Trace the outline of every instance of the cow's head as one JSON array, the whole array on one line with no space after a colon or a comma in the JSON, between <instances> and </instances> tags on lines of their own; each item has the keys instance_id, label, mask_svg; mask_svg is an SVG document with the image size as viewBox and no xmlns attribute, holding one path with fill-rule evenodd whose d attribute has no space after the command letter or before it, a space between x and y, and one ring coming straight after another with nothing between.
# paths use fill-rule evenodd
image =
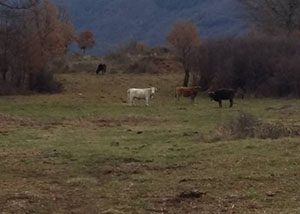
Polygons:
<instances>
[{"instance_id":1,"label":"cow's head","mask_svg":"<svg viewBox=\"0 0 300 214\"><path fill-rule=\"evenodd\" d=\"M158 89L155 87L151 87L151 92L150 97L153 98L154 94L158 92Z\"/></svg>"},{"instance_id":2,"label":"cow's head","mask_svg":"<svg viewBox=\"0 0 300 214\"><path fill-rule=\"evenodd\" d=\"M211 91L210 92L209 90L208 95L211 99L212 100L214 100L215 96L215 92Z\"/></svg>"}]
</instances>

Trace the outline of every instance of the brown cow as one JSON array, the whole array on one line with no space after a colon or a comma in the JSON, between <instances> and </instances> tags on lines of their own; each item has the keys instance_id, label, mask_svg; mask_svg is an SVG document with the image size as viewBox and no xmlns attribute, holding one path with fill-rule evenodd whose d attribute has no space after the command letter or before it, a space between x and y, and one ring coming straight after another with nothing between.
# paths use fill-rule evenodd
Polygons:
<instances>
[{"instance_id":1,"label":"brown cow","mask_svg":"<svg viewBox=\"0 0 300 214\"><path fill-rule=\"evenodd\" d=\"M194 100L198 93L200 88L199 86L194 86L192 87L176 87L175 92L175 96L177 99L178 101L181 96L186 97L190 97L192 102L194 102Z\"/></svg>"}]
</instances>

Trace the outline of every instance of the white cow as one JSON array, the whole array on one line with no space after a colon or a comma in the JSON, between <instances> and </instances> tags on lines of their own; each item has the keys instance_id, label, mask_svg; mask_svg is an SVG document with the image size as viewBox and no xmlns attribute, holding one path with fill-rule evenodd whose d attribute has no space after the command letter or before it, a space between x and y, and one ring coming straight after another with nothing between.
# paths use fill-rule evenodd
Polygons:
<instances>
[{"instance_id":1,"label":"white cow","mask_svg":"<svg viewBox=\"0 0 300 214\"><path fill-rule=\"evenodd\" d=\"M154 94L159 90L155 87L150 87L152 88L146 88L142 89L138 88L131 88L127 90L128 101L130 106L134 104L134 99L144 99L145 101L146 106L150 105L149 104L149 99L152 98L153 98Z\"/></svg>"}]
</instances>

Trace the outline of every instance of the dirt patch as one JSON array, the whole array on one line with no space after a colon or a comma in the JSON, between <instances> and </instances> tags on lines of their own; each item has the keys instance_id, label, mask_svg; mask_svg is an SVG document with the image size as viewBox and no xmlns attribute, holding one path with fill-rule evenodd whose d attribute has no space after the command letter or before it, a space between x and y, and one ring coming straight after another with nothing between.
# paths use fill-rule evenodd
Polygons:
<instances>
[{"instance_id":1,"label":"dirt patch","mask_svg":"<svg viewBox=\"0 0 300 214\"><path fill-rule=\"evenodd\" d=\"M95 196L90 194L86 194L86 190L82 187L78 186L74 187L70 186L53 185L50 187L44 183L37 186L33 182L30 188L35 188L35 191L13 192L5 192L5 191L0 194L0 213L57 213L58 209L62 213L97 213L97 208L95 202Z\"/></svg>"},{"instance_id":2,"label":"dirt patch","mask_svg":"<svg viewBox=\"0 0 300 214\"><path fill-rule=\"evenodd\" d=\"M6 211L10 211L10 213L29 213L30 211L34 211L36 205L40 203L41 199L38 195L28 192L22 192L24 193L19 193L9 194L2 198L1 198L2 203L1 210Z\"/></svg>"},{"instance_id":3,"label":"dirt patch","mask_svg":"<svg viewBox=\"0 0 300 214\"><path fill-rule=\"evenodd\" d=\"M294 109L294 106L290 105L284 105L282 106L277 108L275 107L268 107L264 110L271 111L282 111L287 110Z\"/></svg>"},{"instance_id":4,"label":"dirt patch","mask_svg":"<svg viewBox=\"0 0 300 214\"><path fill-rule=\"evenodd\" d=\"M119 160L115 162L113 160L102 163L97 165L93 164L91 168L89 168L87 173L94 177L96 177L101 180L110 180L110 177L111 178L121 177L125 179L130 177L132 175L140 174L141 175L151 172L151 173L156 172L169 172L179 170L187 167L191 165L187 163L179 165L169 165L171 166L165 165L160 165L156 163L154 163L150 161L140 161L133 158L128 158L130 159Z\"/></svg>"},{"instance_id":5,"label":"dirt patch","mask_svg":"<svg viewBox=\"0 0 300 214\"><path fill-rule=\"evenodd\" d=\"M2 114L0 114L0 135L6 135L13 130L17 128L29 127L42 129L47 130L60 127L73 128L101 128L105 127L108 128L133 126L150 125L154 125L159 124L167 121L160 118L154 117L133 116L129 116L124 118L119 119L99 117L85 118L65 119L60 121L48 122L44 122L25 118L13 116Z\"/></svg>"},{"instance_id":6,"label":"dirt patch","mask_svg":"<svg viewBox=\"0 0 300 214\"><path fill-rule=\"evenodd\" d=\"M158 124L162 122L166 122L166 120L163 120L159 118L141 117L133 116L129 116L121 119L106 118L100 117L89 118L83 119L70 119L62 121L60 125L64 127L79 127L77 128L84 127L92 127L96 128L106 127L110 128L119 127L136 126L145 125L153 125Z\"/></svg>"},{"instance_id":7,"label":"dirt patch","mask_svg":"<svg viewBox=\"0 0 300 214\"><path fill-rule=\"evenodd\" d=\"M186 192L182 192L175 196L168 196L156 199L157 200L152 200L153 206L152 210L163 210L165 214L166 213L202 213L223 213L221 212L227 213L227 210L224 209L224 204L220 201L214 197L205 193L199 192L200 194L198 197L197 191L188 191ZM181 197L183 193L184 197ZM187 193L188 197L185 197L186 196Z\"/></svg>"},{"instance_id":8,"label":"dirt patch","mask_svg":"<svg viewBox=\"0 0 300 214\"><path fill-rule=\"evenodd\" d=\"M185 191L180 193L177 197L177 198L184 199L189 199L200 198L205 195L206 195L207 192L202 192L197 190L193 190L191 191Z\"/></svg>"},{"instance_id":9,"label":"dirt patch","mask_svg":"<svg viewBox=\"0 0 300 214\"><path fill-rule=\"evenodd\" d=\"M15 158L17 156L19 158L28 157L28 156L32 157L35 156L39 156L42 154L38 151L33 149L24 149L20 150L14 149L1 149L0 152L0 157L3 158L7 159L8 158Z\"/></svg>"},{"instance_id":10,"label":"dirt patch","mask_svg":"<svg viewBox=\"0 0 300 214\"><path fill-rule=\"evenodd\" d=\"M21 127L30 126L36 126L40 125L35 121L30 119L20 118L22 117L13 116L5 114L1 114L0 112L0 133L4 133L9 132L11 128Z\"/></svg>"},{"instance_id":11,"label":"dirt patch","mask_svg":"<svg viewBox=\"0 0 300 214\"><path fill-rule=\"evenodd\" d=\"M107 118L94 118L90 119L68 119L61 122L60 126L66 127L83 128L89 128L95 127L100 128L107 127L109 128L120 127L122 124L120 120L116 120Z\"/></svg>"}]
</instances>

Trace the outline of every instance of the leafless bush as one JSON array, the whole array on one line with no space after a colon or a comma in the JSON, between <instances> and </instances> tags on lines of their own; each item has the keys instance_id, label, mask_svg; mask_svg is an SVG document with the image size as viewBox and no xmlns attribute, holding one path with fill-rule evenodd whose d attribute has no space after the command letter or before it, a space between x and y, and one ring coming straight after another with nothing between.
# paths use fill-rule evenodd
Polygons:
<instances>
[{"instance_id":1,"label":"leafless bush","mask_svg":"<svg viewBox=\"0 0 300 214\"><path fill-rule=\"evenodd\" d=\"M241 113L235 118L234 118L218 127L216 130L216 138L234 139L253 138L255 135L255 127L257 127L261 122L256 118L252 115L247 113Z\"/></svg>"},{"instance_id":2,"label":"leafless bush","mask_svg":"<svg viewBox=\"0 0 300 214\"><path fill-rule=\"evenodd\" d=\"M258 35L236 39L211 40L205 42L194 54L192 59L193 63L193 69L199 77L199 84L204 90L224 87L241 88L245 90L248 94L252 94L257 96L278 97L289 96L300 97L300 64L298 63L300 59L300 39L296 37L292 37L280 36L274 37Z\"/></svg>"},{"instance_id":3,"label":"leafless bush","mask_svg":"<svg viewBox=\"0 0 300 214\"><path fill-rule=\"evenodd\" d=\"M157 73L158 71L158 69L156 65L151 60L151 59L146 58L141 60L140 60L130 65L129 66L126 72L129 73Z\"/></svg>"},{"instance_id":4,"label":"leafless bush","mask_svg":"<svg viewBox=\"0 0 300 214\"><path fill-rule=\"evenodd\" d=\"M125 53L121 52L113 52L109 54L105 57L105 61L111 61L115 64L125 64L129 62L131 62L131 60L129 56Z\"/></svg>"},{"instance_id":5,"label":"leafless bush","mask_svg":"<svg viewBox=\"0 0 300 214\"><path fill-rule=\"evenodd\" d=\"M126 42L120 46L119 51L125 53L134 55L141 54L145 54L149 49L149 47L145 44L141 42L135 40L131 40L131 41Z\"/></svg>"},{"instance_id":6,"label":"leafless bush","mask_svg":"<svg viewBox=\"0 0 300 214\"><path fill-rule=\"evenodd\" d=\"M10 93L12 88L14 92L26 93L30 90L45 92L48 88L51 93L57 90L58 85L54 79L52 74L53 70L46 69L50 62L55 58L65 55L67 49L73 39L73 30L72 26L68 20L64 18L57 7L49 1L44 0L40 1L19 0L17 1L6 1L10 3L17 3L27 6L21 10L17 7L6 7L0 4L0 68L1 80L0 89L2 93ZM45 78L51 78L46 81Z\"/></svg>"},{"instance_id":7,"label":"leafless bush","mask_svg":"<svg viewBox=\"0 0 300 214\"><path fill-rule=\"evenodd\" d=\"M54 93L61 92L62 88L62 84L55 79L53 74L52 72L48 72L44 71L36 74L33 75L35 76L30 76L29 83L29 88L31 91L35 91L41 93Z\"/></svg>"},{"instance_id":8,"label":"leafless bush","mask_svg":"<svg viewBox=\"0 0 300 214\"><path fill-rule=\"evenodd\" d=\"M0 95L10 95L17 94L17 91L15 87L13 87L9 84L5 82L1 81L0 82L1 85L0 90Z\"/></svg>"},{"instance_id":9,"label":"leafless bush","mask_svg":"<svg viewBox=\"0 0 300 214\"><path fill-rule=\"evenodd\" d=\"M126 42L122 44L118 47L114 49L105 57L107 61L108 60L114 61L117 63L125 63L132 60L132 58L139 56L142 56L149 52L150 49L144 44L140 42L132 40L133 41Z\"/></svg>"},{"instance_id":10,"label":"leafless bush","mask_svg":"<svg viewBox=\"0 0 300 214\"><path fill-rule=\"evenodd\" d=\"M287 126L281 123L277 122L278 123L263 123L257 128L256 133L256 137L258 138L265 139L269 138L273 139L277 139L283 137L288 137L299 136L300 134L300 128L298 127L291 126Z\"/></svg>"},{"instance_id":11,"label":"leafless bush","mask_svg":"<svg viewBox=\"0 0 300 214\"><path fill-rule=\"evenodd\" d=\"M237 116L227 122L218 127L212 137L209 141L229 140L233 140L251 138L268 139L268 138L272 139L276 139L284 137L292 137L300 135L300 127L290 126L285 125L279 122L274 123L266 122L262 121L250 114L246 113L241 113Z\"/></svg>"}]
</instances>

